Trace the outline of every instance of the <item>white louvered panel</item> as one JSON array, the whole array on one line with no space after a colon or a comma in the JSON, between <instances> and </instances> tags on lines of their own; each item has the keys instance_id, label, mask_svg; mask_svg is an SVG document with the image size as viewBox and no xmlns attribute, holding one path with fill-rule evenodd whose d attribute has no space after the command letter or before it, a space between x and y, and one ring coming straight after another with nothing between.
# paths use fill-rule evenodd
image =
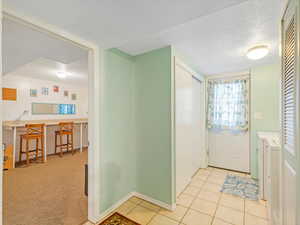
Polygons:
<instances>
[{"instance_id":1,"label":"white louvered panel","mask_svg":"<svg viewBox=\"0 0 300 225\"><path fill-rule=\"evenodd\" d=\"M295 40L296 39L295 32L295 22L294 18L292 18L289 25L286 30L285 35L285 39L284 58L283 56L284 64L283 87L283 98L284 102L283 107L284 107L283 112L283 136L285 148L294 154L295 140L295 136L294 138L295 130L295 71L295 63L296 58L295 45L296 45Z\"/></svg>"}]
</instances>

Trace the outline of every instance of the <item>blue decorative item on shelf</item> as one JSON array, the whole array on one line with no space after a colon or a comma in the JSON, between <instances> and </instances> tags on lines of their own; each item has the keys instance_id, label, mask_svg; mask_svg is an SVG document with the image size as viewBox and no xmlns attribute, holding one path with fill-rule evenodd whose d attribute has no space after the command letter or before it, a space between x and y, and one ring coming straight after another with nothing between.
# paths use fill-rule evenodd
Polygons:
<instances>
[{"instance_id":1,"label":"blue decorative item on shelf","mask_svg":"<svg viewBox=\"0 0 300 225\"><path fill-rule=\"evenodd\" d=\"M76 109L75 104L59 104L59 114L75 114L76 112L75 107Z\"/></svg>"}]
</instances>

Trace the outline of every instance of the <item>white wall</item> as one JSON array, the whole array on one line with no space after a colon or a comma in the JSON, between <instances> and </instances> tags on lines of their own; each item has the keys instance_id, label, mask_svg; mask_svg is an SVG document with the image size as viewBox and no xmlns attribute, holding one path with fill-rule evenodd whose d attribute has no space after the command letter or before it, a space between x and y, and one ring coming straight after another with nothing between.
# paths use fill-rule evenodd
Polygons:
<instances>
[{"instance_id":1,"label":"white wall","mask_svg":"<svg viewBox=\"0 0 300 225\"><path fill-rule=\"evenodd\" d=\"M26 109L30 112L21 118L21 120L32 120L49 119L82 118L88 118L88 86L79 86L69 85L62 82L60 83L55 82L51 81L28 78L20 75L4 75L2 83L3 87L10 88L17 88L17 101L3 101L3 120L16 120ZM72 115L31 115L31 102L46 103L76 104L76 114ZM30 89L38 89L38 97L30 97ZM42 87L46 87L49 88L49 95L47 96L42 95L41 92ZM57 84L60 88L58 93L53 93L53 86ZM76 92L77 96L77 100L71 100L71 94ZM64 97L64 90L69 90L69 97Z\"/></svg>"},{"instance_id":2,"label":"white wall","mask_svg":"<svg viewBox=\"0 0 300 225\"><path fill-rule=\"evenodd\" d=\"M45 80L33 79L15 75L7 75L3 77L2 83L3 87L10 88L17 88L17 101L3 101L2 108L3 109L2 114L4 121L11 120L16 120L21 115L24 110L30 111L20 119L22 120L38 120L61 119L88 118L88 87L83 87L65 84L64 82L59 83ZM72 115L31 115L31 102L48 103L76 104L76 114ZM59 128L56 126L47 126L47 154L53 154L55 149L54 144L54 132ZM78 149L80 146L80 129L79 125L75 125L74 130L74 148ZM12 130L4 129L3 138L3 142L7 144L13 144L13 139ZM16 161L19 161L20 134L24 134L24 129L17 129L16 155L15 156ZM87 146L88 142L88 136L87 125L84 125L83 130L83 146ZM41 90L43 86L49 88L49 95L47 96L41 95ZM38 93L37 97L30 97L30 89L37 89ZM53 85L57 85L61 88L58 93L53 93ZM77 100L71 100L71 93L77 93ZM64 90L69 90L69 97L64 97ZM35 145L33 141L31 145Z\"/></svg>"}]
</instances>

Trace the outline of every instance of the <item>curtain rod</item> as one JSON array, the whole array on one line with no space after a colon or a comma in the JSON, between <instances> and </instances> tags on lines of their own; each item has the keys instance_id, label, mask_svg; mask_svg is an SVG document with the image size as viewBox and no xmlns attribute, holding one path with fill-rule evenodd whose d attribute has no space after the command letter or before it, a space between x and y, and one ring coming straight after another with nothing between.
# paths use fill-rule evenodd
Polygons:
<instances>
[{"instance_id":1,"label":"curtain rod","mask_svg":"<svg viewBox=\"0 0 300 225\"><path fill-rule=\"evenodd\" d=\"M250 78L250 74L243 74L243 75L227 76L213 77L209 78L208 76L207 80L209 81L210 80L233 80L244 79L248 79Z\"/></svg>"}]
</instances>

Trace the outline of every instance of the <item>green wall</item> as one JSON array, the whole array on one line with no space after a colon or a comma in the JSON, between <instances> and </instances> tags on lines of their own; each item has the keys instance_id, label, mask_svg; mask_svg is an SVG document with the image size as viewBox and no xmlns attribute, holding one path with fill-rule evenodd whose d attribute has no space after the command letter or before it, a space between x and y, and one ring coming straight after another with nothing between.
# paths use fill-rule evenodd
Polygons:
<instances>
[{"instance_id":1,"label":"green wall","mask_svg":"<svg viewBox=\"0 0 300 225\"><path fill-rule=\"evenodd\" d=\"M254 68L251 69L251 153L251 173L254 178L257 178L258 173L257 138L256 133L259 131L279 131L280 129L280 88L280 64L279 62L276 64L266 65ZM261 113L263 119L258 119L254 117L255 112Z\"/></svg>"},{"instance_id":2,"label":"green wall","mask_svg":"<svg viewBox=\"0 0 300 225\"><path fill-rule=\"evenodd\" d=\"M102 213L128 194L136 189L136 150L135 145L134 94L134 63L132 57L115 49L105 50L104 57L104 94L105 96L103 110L103 123L104 129L103 136L103 150L100 156L101 163L100 174L101 172L100 195L100 208Z\"/></svg>"},{"instance_id":3,"label":"green wall","mask_svg":"<svg viewBox=\"0 0 300 225\"><path fill-rule=\"evenodd\" d=\"M166 47L133 57L122 52L116 49L111 49L104 52L104 96L105 94L104 107L103 123L104 129L103 147L104 151L101 154L101 166L100 203L101 213L108 209L131 192L138 192L152 198L171 205L174 201L171 195L172 182L171 133L171 47Z\"/></svg>"},{"instance_id":4,"label":"green wall","mask_svg":"<svg viewBox=\"0 0 300 225\"><path fill-rule=\"evenodd\" d=\"M171 144L171 68L171 47L165 47L135 57L135 82L136 112L137 152L137 191L142 194L163 202L169 204L173 203L171 190L172 186L172 162L171 157L172 153Z\"/></svg>"}]
</instances>

